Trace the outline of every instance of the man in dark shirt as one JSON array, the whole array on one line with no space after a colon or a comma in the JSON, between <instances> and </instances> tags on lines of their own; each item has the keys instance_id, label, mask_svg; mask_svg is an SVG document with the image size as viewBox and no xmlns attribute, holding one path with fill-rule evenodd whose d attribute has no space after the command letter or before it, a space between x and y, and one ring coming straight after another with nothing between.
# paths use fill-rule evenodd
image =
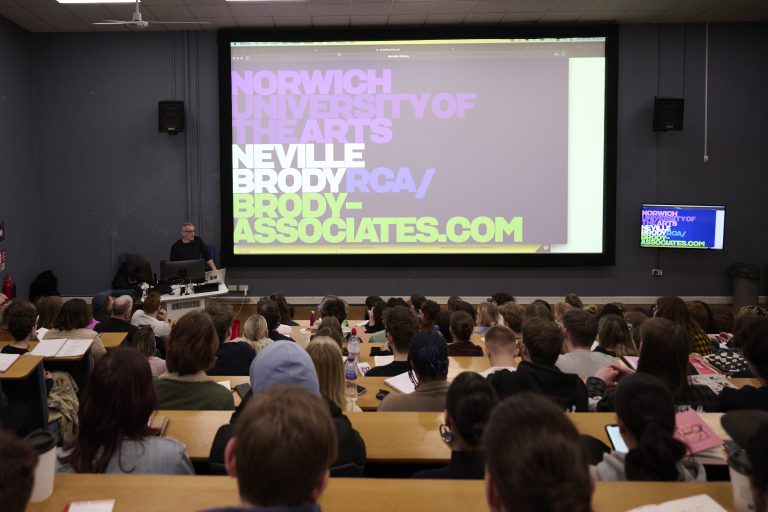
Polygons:
<instances>
[{"instance_id":1,"label":"man in dark shirt","mask_svg":"<svg viewBox=\"0 0 768 512\"><path fill-rule=\"evenodd\" d=\"M563 344L563 334L561 328L553 321L534 317L526 321L523 328L523 338L521 354L523 360L518 366L517 371L501 370L490 375L488 379L496 389L501 399L514 394L527 391L542 394L551 398L565 410L585 412L589 409L586 386L577 375L561 372L555 365Z\"/></svg>"},{"instance_id":2,"label":"man in dark shirt","mask_svg":"<svg viewBox=\"0 0 768 512\"><path fill-rule=\"evenodd\" d=\"M279 308L276 302L270 299L262 298L257 304L257 313L263 317L267 323L268 330L267 335L268 338L274 341L284 340L291 341L296 341L292 338L284 335L278 332L277 329L280 324Z\"/></svg>"},{"instance_id":3,"label":"man in dark shirt","mask_svg":"<svg viewBox=\"0 0 768 512\"><path fill-rule=\"evenodd\" d=\"M419 321L413 310L405 306L395 306L384 311L383 320L386 331L387 344L394 355L394 359L392 363L386 365L374 367L366 373L366 376L394 376L410 371L410 364L408 360L408 355L411 343L418 330Z\"/></svg>"},{"instance_id":4,"label":"man in dark shirt","mask_svg":"<svg viewBox=\"0 0 768 512\"><path fill-rule=\"evenodd\" d=\"M202 239L195 235L196 230L194 225L190 223L182 223L181 238L172 245L170 253L170 261L176 261L197 260L204 259L211 270L218 270L210 255L206 245Z\"/></svg>"},{"instance_id":5,"label":"man in dark shirt","mask_svg":"<svg viewBox=\"0 0 768 512\"><path fill-rule=\"evenodd\" d=\"M133 299L128 295L123 295L114 299L111 317L104 322L101 322L94 327L94 330L99 333L106 332L124 332L128 333L125 344L132 347L133 337L139 328L130 323L131 313L132 315Z\"/></svg>"}]
</instances>

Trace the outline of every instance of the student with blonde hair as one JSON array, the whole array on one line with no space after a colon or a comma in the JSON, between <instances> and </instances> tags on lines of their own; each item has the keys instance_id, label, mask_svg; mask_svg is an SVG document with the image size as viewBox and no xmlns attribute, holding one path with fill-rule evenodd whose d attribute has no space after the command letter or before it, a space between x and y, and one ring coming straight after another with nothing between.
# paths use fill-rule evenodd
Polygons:
<instances>
[{"instance_id":1,"label":"student with blonde hair","mask_svg":"<svg viewBox=\"0 0 768 512\"><path fill-rule=\"evenodd\" d=\"M243 326L243 334L242 339L248 342L257 354L265 347L273 341L267 337L268 328L266 320L260 314L253 314L245 322Z\"/></svg>"},{"instance_id":2,"label":"student with blonde hair","mask_svg":"<svg viewBox=\"0 0 768 512\"><path fill-rule=\"evenodd\" d=\"M335 340L326 336L316 336L311 341L307 349L316 370L321 394L333 402L342 410L354 412L362 412L362 410L354 404L348 404L345 398L344 364L342 362L342 352Z\"/></svg>"},{"instance_id":3,"label":"student with blonde hair","mask_svg":"<svg viewBox=\"0 0 768 512\"><path fill-rule=\"evenodd\" d=\"M497 324L499 319L499 315L497 306L491 303L485 302L477 305L476 310L477 315L476 324L477 327L474 332L478 334L483 334L491 327Z\"/></svg>"}]
</instances>

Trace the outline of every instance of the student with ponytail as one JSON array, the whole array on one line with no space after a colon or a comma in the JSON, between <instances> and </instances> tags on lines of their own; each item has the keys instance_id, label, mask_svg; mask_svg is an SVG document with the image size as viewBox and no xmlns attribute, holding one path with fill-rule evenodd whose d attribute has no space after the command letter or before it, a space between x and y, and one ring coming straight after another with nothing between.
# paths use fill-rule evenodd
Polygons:
<instances>
[{"instance_id":1,"label":"student with ponytail","mask_svg":"<svg viewBox=\"0 0 768 512\"><path fill-rule=\"evenodd\" d=\"M598 481L706 481L705 471L702 465L686 455L686 445L673 437L675 429L675 407L673 397L668 388L657 378L645 373L639 372L623 378L615 393L615 408L620 431L630 451L626 454L614 451L604 455L602 460L593 470Z\"/></svg>"},{"instance_id":2,"label":"student with ponytail","mask_svg":"<svg viewBox=\"0 0 768 512\"><path fill-rule=\"evenodd\" d=\"M495 389L485 378L475 372L463 372L454 379L449 388L446 401L445 424L440 426L441 438L451 449L451 458L448 465L437 469L420 471L414 474L414 478L455 479L483 479L485 465L481 445L483 431L493 409L498 401Z\"/></svg>"}]
</instances>

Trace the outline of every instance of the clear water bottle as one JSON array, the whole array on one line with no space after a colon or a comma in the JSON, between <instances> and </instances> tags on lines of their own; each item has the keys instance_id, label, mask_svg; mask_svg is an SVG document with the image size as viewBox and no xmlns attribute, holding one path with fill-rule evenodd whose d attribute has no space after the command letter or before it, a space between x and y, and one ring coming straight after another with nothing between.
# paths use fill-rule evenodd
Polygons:
<instances>
[{"instance_id":1,"label":"clear water bottle","mask_svg":"<svg viewBox=\"0 0 768 512\"><path fill-rule=\"evenodd\" d=\"M353 358L355 363L359 362L361 347L361 338L357 336L357 332L355 328L353 328L350 337L348 341L348 354L350 359Z\"/></svg>"},{"instance_id":2,"label":"clear water bottle","mask_svg":"<svg viewBox=\"0 0 768 512\"><path fill-rule=\"evenodd\" d=\"M345 397L349 410L355 404L358 395L357 386L357 365L351 354L350 354L344 366L345 383Z\"/></svg>"}]
</instances>

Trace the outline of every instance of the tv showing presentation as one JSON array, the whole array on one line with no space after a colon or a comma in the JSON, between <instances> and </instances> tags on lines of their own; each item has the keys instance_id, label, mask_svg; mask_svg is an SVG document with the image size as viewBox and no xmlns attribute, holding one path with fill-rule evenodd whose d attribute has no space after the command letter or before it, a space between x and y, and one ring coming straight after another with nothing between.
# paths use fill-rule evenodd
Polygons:
<instances>
[{"instance_id":1,"label":"tv showing presentation","mask_svg":"<svg viewBox=\"0 0 768 512\"><path fill-rule=\"evenodd\" d=\"M725 216L725 206L700 206L644 204L642 208L641 235L641 247L691 249L710 249L723 250L723 243Z\"/></svg>"},{"instance_id":2,"label":"tv showing presentation","mask_svg":"<svg viewBox=\"0 0 768 512\"><path fill-rule=\"evenodd\" d=\"M449 37L411 37L385 38L343 36L290 40L223 31L220 37L222 185L222 256L226 265L324 263L435 265L444 264L613 264L615 203L615 29L606 27L595 30L574 28L570 33L519 34L497 31Z\"/></svg>"}]
</instances>

